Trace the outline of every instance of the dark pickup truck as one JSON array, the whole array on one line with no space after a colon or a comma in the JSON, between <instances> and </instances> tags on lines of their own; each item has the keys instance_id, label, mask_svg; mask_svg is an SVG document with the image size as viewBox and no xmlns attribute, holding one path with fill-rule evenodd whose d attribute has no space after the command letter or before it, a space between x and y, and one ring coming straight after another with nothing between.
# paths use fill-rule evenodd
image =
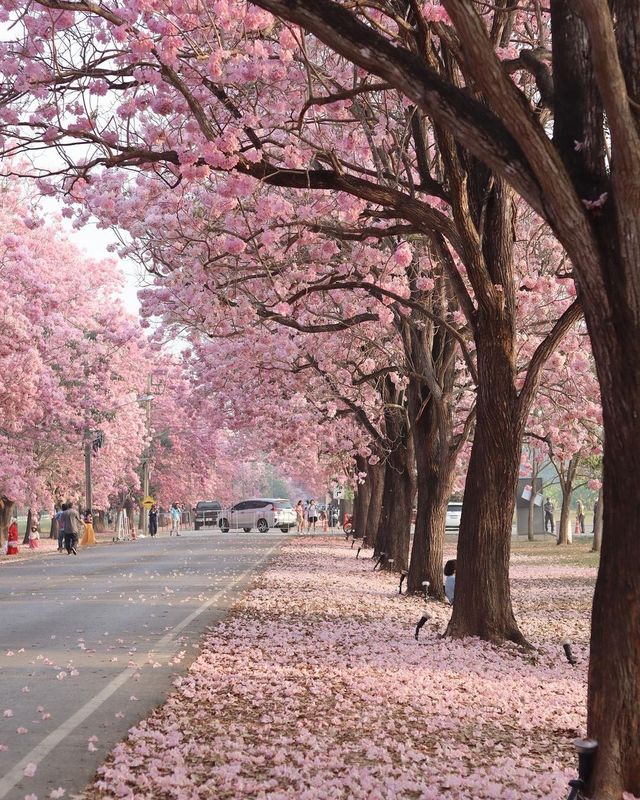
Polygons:
<instances>
[{"instance_id":1,"label":"dark pickup truck","mask_svg":"<svg viewBox=\"0 0 640 800\"><path fill-rule=\"evenodd\" d=\"M204 527L212 527L217 525L219 514L221 510L221 504L217 501L201 501L196 504L195 511L195 519L194 523L196 531Z\"/></svg>"}]
</instances>

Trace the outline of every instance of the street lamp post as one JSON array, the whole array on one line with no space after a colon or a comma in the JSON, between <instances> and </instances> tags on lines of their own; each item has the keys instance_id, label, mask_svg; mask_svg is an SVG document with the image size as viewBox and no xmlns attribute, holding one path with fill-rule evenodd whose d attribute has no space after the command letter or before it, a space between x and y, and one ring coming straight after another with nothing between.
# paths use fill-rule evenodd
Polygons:
<instances>
[{"instance_id":1,"label":"street lamp post","mask_svg":"<svg viewBox=\"0 0 640 800\"><path fill-rule=\"evenodd\" d=\"M92 512L92 438L88 432L85 439L84 451L85 467L85 512Z\"/></svg>"}]
</instances>

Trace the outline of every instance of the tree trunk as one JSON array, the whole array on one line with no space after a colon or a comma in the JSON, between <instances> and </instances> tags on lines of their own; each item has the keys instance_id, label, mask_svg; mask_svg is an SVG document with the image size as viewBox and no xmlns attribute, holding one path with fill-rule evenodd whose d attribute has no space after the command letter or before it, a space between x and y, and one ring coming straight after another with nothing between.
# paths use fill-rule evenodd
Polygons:
<instances>
[{"instance_id":1,"label":"tree trunk","mask_svg":"<svg viewBox=\"0 0 640 800\"><path fill-rule=\"evenodd\" d=\"M374 555L386 554L381 567L391 571L407 570L409 552L412 505L415 489L415 482L413 477L414 461L405 409L391 402L385 411L385 424L387 439L395 445L387 457L383 490L381 514Z\"/></svg>"},{"instance_id":2,"label":"tree trunk","mask_svg":"<svg viewBox=\"0 0 640 800\"><path fill-rule=\"evenodd\" d=\"M29 535L31 527L33 514L31 508L28 509L26 524L25 533L22 544L27 546L29 543Z\"/></svg>"},{"instance_id":3,"label":"tree trunk","mask_svg":"<svg viewBox=\"0 0 640 800\"><path fill-rule=\"evenodd\" d=\"M465 486L463 507L458 542L455 600L447 634L456 637L475 636L492 641L510 640L522 644L527 644L519 630L513 613L510 593L509 570L512 525L520 462L521 443L526 409L518 414L518 403L514 384L515 370L498 327L493 336L478 337L478 366L477 411L475 432Z\"/></svg>"},{"instance_id":4,"label":"tree trunk","mask_svg":"<svg viewBox=\"0 0 640 800\"><path fill-rule=\"evenodd\" d=\"M388 570L398 572L407 569L408 563L413 490L412 489L413 482L408 472L402 446L390 454L384 482L382 508L376 555L386 554L381 567Z\"/></svg>"},{"instance_id":5,"label":"tree trunk","mask_svg":"<svg viewBox=\"0 0 640 800\"><path fill-rule=\"evenodd\" d=\"M592 552L600 552L602 539L603 519L603 506L602 499L603 491L601 487L598 493L597 506L595 510L594 516L593 537Z\"/></svg>"},{"instance_id":6,"label":"tree trunk","mask_svg":"<svg viewBox=\"0 0 640 800\"><path fill-rule=\"evenodd\" d=\"M567 488L561 482L562 495L562 499L560 519L558 529L558 533L557 544L568 544L572 543L572 536L570 514L570 505L572 490L572 485L570 482Z\"/></svg>"},{"instance_id":7,"label":"tree trunk","mask_svg":"<svg viewBox=\"0 0 640 800\"><path fill-rule=\"evenodd\" d=\"M571 544L573 539L571 526L570 513L570 506L574 480L580 458L580 454L576 454L571 457L565 470L562 466L560 468L556 467L559 478L560 487L562 492L562 502L560 520L558 532L557 544Z\"/></svg>"},{"instance_id":8,"label":"tree trunk","mask_svg":"<svg viewBox=\"0 0 640 800\"><path fill-rule=\"evenodd\" d=\"M623 790L640 797L640 675L640 538L637 531L640 526L637 497L637 477L640 472L640 423L638 415L632 416L623 396L631 394L629 357L625 357L618 368L624 377L614 386L602 385L605 421L604 486L602 503L604 521L600 561L593 606L589 669L588 710L588 735L600 742L590 796L603 800L621 797ZM635 377L634 409L640 409L639 361L635 361L632 372ZM620 401L619 409L611 410Z\"/></svg>"},{"instance_id":9,"label":"tree trunk","mask_svg":"<svg viewBox=\"0 0 640 800\"><path fill-rule=\"evenodd\" d=\"M8 533L8 529L15 504L8 497L0 496L0 545L7 541Z\"/></svg>"},{"instance_id":10,"label":"tree trunk","mask_svg":"<svg viewBox=\"0 0 640 800\"><path fill-rule=\"evenodd\" d=\"M383 497L385 466L384 462L368 466L371 485L371 492L366 522L363 534L365 540L368 545L375 545L376 534L379 528Z\"/></svg>"},{"instance_id":11,"label":"tree trunk","mask_svg":"<svg viewBox=\"0 0 640 800\"><path fill-rule=\"evenodd\" d=\"M58 525L57 521L56 516L58 509L54 507L54 512L51 517L50 525L49 538L51 540L57 540L58 536Z\"/></svg>"},{"instance_id":12,"label":"tree trunk","mask_svg":"<svg viewBox=\"0 0 640 800\"><path fill-rule=\"evenodd\" d=\"M371 494L371 485L368 473L368 466L365 458L361 456L356 456L356 465L358 473L366 472L367 474L363 482L355 484L357 487L355 493L354 502L353 531L360 536L364 536L364 530L366 523Z\"/></svg>"},{"instance_id":13,"label":"tree trunk","mask_svg":"<svg viewBox=\"0 0 640 800\"><path fill-rule=\"evenodd\" d=\"M443 579L443 553L447 506L454 478L455 458L451 453L449 440L442 442L438 430L435 403L432 398L413 422L417 475L417 512L407 586L408 593L418 593L424 590L423 581L429 581L429 595L439 600L444 600Z\"/></svg>"}]
</instances>

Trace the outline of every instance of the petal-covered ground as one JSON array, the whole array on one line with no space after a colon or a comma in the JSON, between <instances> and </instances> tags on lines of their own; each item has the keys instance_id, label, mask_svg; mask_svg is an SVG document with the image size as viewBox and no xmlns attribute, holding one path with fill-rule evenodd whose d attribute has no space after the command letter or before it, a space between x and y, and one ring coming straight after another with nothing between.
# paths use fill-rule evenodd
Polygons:
<instances>
[{"instance_id":1,"label":"petal-covered ground","mask_svg":"<svg viewBox=\"0 0 640 800\"><path fill-rule=\"evenodd\" d=\"M136 798L312 800L421 798L427 800L566 798L575 769L571 740L585 731L585 697L589 610L595 576L594 560L582 545L579 552L533 545L517 548L512 565L513 604L524 634L538 649L526 653L512 645L497 648L477 640L453 641L439 637L451 615L449 606L429 602L432 618L415 641L413 632L425 606L423 600L398 595L396 577L372 571L373 561L360 557L340 538L305 538L293 539L239 603L226 623L212 629L187 677L176 681L176 691L155 715L131 730L128 740L117 747L85 798ZM561 641L571 638L578 664L572 668L565 659Z\"/></svg>"}]
</instances>

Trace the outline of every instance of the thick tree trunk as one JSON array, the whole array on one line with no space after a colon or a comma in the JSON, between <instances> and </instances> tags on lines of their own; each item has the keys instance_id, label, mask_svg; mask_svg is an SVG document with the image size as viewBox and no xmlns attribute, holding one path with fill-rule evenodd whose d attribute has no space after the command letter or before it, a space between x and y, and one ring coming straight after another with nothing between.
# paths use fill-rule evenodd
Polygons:
<instances>
[{"instance_id":1,"label":"thick tree trunk","mask_svg":"<svg viewBox=\"0 0 640 800\"><path fill-rule=\"evenodd\" d=\"M512 523L519 467L519 426L512 424L510 432L506 427L482 426L480 412L467 476L458 545L456 576L456 596L448 633L456 637L476 636L493 641L511 640L523 644L524 640L518 628L512 609L509 580L509 565Z\"/></svg>"},{"instance_id":2,"label":"thick tree trunk","mask_svg":"<svg viewBox=\"0 0 640 800\"><path fill-rule=\"evenodd\" d=\"M396 404L391 405L385 412L385 426L388 440L395 444L387 458L379 527L376 539L375 555L386 554L381 567L391 571L407 570L408 565L412 504L415 491L414 468L414 455L409 432L405 410Z\"/></svg>"},{"instance_id":3,"label":"thick tree trunk","mask_svg":"<svg viewBox=\"0 0 640 800\"><path fill-rule=\"evenodd\" d=\"M637 492L637 483L640 465L640 330L620 319L618 343L593 339L593 347L599 362L605 436L602 508L604 521L599 568L593 604L589 670L588 706L588 735L599 742L595 771L589 795L600 800L610 800L621 797L623 791L640 797L640 638L640 515ZM599 331L603 339L606 335L604 323Z\"/></svg>"},{"instance_id":4,"label":"thick tree trunk","mask_svg":"<svg viewBox=\"0 0 640 800\"><path fill-rule=\"evenodd\" d=\"M53 540L57 539L58 535L58 526L56 516L55 516L58 509L54 507L54 512L51 517L49 536L49 539Z\"/></svg>"},{"instance_id":5,"label":"thick tree trunk","mask_svg":"<svg viewBox=\"0 0 640 800\"><path fill-rule=\"evenodd\" d=\"M513 613L510 593L509 568L512 524L519 471L524 411L518 414L518 400L514 384L515 372L513 359L509 357L508 337L495 322L489 321L495 331L493 337L487 329L482 338L478 337L478 370L479 376L475 433L466 480L457 555L455 602L447 634L455 637L474 636L496 642L510 640L522 644L527 644L519 630Z\"/></svg>"},{"instance_id":6,"label":"thick tree trunk","mask_svg":"<svg viewBox=\"0 0 640 800\"><path fill-rule=\"evenodd\" d=\"M449 440L444 442L444 449L438 431L435 403L431 400L413 424L417 473L417 512L407 586L408 593L418 593L423 591L423 581L429 581L429 594L436 599L444 599L443 580L443 559L446 512L454 477L455 459L450 450Z\"/></svg>"},{"instance_id":7,"label":"thick tree trunk","mask_svg":"<svg viewBox=\"0 0 640 800\"><path fill-rule=\"evenodd\" d=\"M588 716L588 734L599 742L595 777L591 797L608 799L620 797L623 789L635 796L640 796L640 682L640 636L640 538L637 533L640 523L635 486L640 467L640 426L629 418L625 424L636 427L633 447L629 436L618 448L607 434L603 507L604 523L600 562L593 607L589 673Z\"/></svg>"},{"instance_id":8,"label":"thick tree trunk","mask_svg":"<svg viewBox=\"0 0 640 800\"><path fill-rule=\"evenodd\" d=\"M383 462L373 465L369 465L368 472L371 484L371 492L366 522L363 533L364 539L368 545L375 545L376 534L379 528L382 507L385 470L385 464Z\"/></svg>"},{"instance_id":9,"label":"thick tree trunk","mask_svg":"<svg viewBox=\"0 0 640 800\"><path fill-rule=\"evenodd\" d=\"M382 508L376 555L386 554L382 566L385 569L398 572L407 569L409 553L411 517L412 507L413 483L403 456L404 448L399 448L389 456L388 468L385 473Z\"/></svg>"},{"instance_id":10,"label":"thick tree trunk","mask_svg":"<svg viewBox=\"0 0 640 800\"><path fill-rule=\"evenodd\" d=\"M593 537L592 552L600 552L602 540L603 518L603 503L602 501L603 491L601 487L598 494L597 505L594 514Z\"/></svg>"},{"instance_id":11,"label":"thick tree trunk","mask_svg":"<svg viewBox=\"0 0 640 800\"><path fill-rule=\"evenodd\" d=\"M0 545L7 540L8 534L8 529L15 504L6 497L0 495Z\"/></svg>"},{"instance_id":12,"label":"thick tree trunk","mask_svg":"<svg viewBox=\"0 0 640 800\"><path fill-rule=\"evenodd\" d=\"M363 482L357 484L354 500L353 530L359 536L363 536L367 517L371 494L371 485L367 469L368 466L365 458L361 456L356 456L356 466L359 473L367 472L367 475Z\"/></svg>"}]
</instances>

